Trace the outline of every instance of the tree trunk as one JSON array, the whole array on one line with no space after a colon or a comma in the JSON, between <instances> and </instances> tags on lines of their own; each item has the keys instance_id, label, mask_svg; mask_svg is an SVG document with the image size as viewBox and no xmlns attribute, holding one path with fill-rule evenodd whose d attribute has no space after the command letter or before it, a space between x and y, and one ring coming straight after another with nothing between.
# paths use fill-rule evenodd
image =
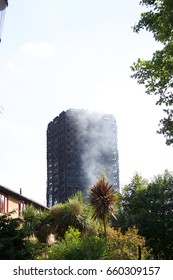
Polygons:
<instances>
[{"instance_id":1,"label":"tree trunk","mask_svg":"<svg viewBox=\"0 0 173 280\"><path fill-rule=\"evenodd\" d=\"M104 233L106 240L107 238L107 233L106 224L106 220L104 218L103 222L104 228Z\"/></svg>"}]
</instances>

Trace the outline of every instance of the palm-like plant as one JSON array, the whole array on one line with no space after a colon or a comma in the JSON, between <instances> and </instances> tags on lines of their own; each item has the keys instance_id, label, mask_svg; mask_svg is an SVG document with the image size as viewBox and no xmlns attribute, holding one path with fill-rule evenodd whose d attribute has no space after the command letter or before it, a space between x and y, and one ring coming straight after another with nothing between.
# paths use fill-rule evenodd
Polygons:
<instances>
[{"instance_id":1,"label":"palm-like plant","mask_svg":"<svg viewBox=\"0 0 173 280\"><path fill-rule=\"evenodd\" d=\"M105 238L107 235L106 228L108 220L108 218L110 214L114 216L115 219L115 217L113 213L115 204L115 203L117 200L117 195L112 186L113 185L109 185L108 181L103 177L90 189L89 197L89 201L94 211L93 218L94 220L98 219L102 220L104 228Z\"/></svg>"},{"instance_id":2,"label":"palm-like plant","mask_svg":"<svg viewBox=\"0 0 173 280\"><path fill-rule=\"evenodd\" d=\"M34 205L27 205L26 209L23 212L23 226L26 233L28 237L33 236L37 237L40 242L46 242L47 238L51 232L51 219L48 211L38 211L32 206Z\"/></svg>"},{"instance_id":3,"label":"palm-like plant","mask_svg":"<svg viewBox=\"0 0 173 280\"><path fill-rule=\"evenodd\" d=\"M81 193L77 193L70 198L65 203L61 203L54 206L50 209L50 214L53 220L53 225L55 230L55 234L59 236L63 237L69 226L73 227L79 230L83 233L88 231L90 228L90 221L88 216L87 215L86 206L83 200L82 195Z\"/></svg>"}]
</instances>

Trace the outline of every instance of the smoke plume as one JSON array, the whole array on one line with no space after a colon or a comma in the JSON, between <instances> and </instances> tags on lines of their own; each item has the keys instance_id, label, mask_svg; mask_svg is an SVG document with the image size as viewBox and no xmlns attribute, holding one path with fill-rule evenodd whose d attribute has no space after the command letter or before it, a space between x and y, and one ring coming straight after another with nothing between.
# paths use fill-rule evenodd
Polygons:
<instances>
[{"instance_id":1,"label":"smoke plume","mask_svg":"<svg viewBox=\"0 0 173 280\"><path fill-rule=\"evenodd\" d=\"M102 175L103 171L105 171L109 183L113 185L115 189L118 188L119 183L118 180L118 161L117 138L117 132L116 123L115 119L113 115L109 115L102 113L94 112L83 110L76 110L76 114L70 114L71 110L68 110L69 117L73 115L74 123L74 127L76 131L77 138L76 139L78 148L80 151L81 173L85 179L86 188L84 192L86 193L86 189L90 186L95 184Z\"/></svg>"}]
</instances>

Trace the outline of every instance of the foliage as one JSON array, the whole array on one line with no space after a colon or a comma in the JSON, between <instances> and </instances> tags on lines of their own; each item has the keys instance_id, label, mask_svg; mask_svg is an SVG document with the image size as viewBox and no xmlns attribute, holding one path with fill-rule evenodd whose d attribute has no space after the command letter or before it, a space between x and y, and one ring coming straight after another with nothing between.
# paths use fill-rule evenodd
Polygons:
<instances>
[{"instance_id":1,"label":"foliage","mask_svg":"<svg viewBox=\"0 0 173 280\"><path fill-rule=\"evenodd\" d=\"M112 186L113 185L109 185L108 181L103 177L90 189L89 197L89 201L92 207L94 212L93 217L93 219L99 219L103 221L103 222L105 234L106 237L106 226L108 222L108 218L110 214L114 215L113 214L115 206L115 202L117 201L117 195Z\"/></svg>"},{"instance_id":2,"label":"foliage","mask_svg":"<svg viewBox=\"0 0 173 280\"><path fill-rule=\"evenodd\" d=\"M172 89L173 85L173 81L172 77L173 73L173 18L172 14L173 8L173 0L143 0L139 3L142 5L145 5L149 10L141 14L139 22L134 26L134 32L138 33L141 29L145 29L153 34L155 40L163 44L163 48L154 52L151 60L138 59L137 62L132 64L131 68L134 73L132 77L136 79L139 84L144 84L146 89L146 94L151 94L158 95L159 99L157 100L156 105L163 105L164 107L163 111L165 112L166 116L160 120L160 128L158 132L162 134L166 137L166 144L171 145L173 142L173 111L172 107L173 101L173 94Z\"/></svg>"},{"instance_id":3,"label":"foliage","mask_svg":"<svg viewBox=\"0 0 173 280\"><path fill-rule=\"evenodd\" d=\"M117 227L121 227L123 231L127 229L129 226L133 226L134 224L138 229L140 224L144 221L144 214L147 210L146 209L146 205L142 202L144 199L144 194L146 189L148 185L148 181L145 179L143 179L141 175L137 173L135 173L129 184L124 187L122 194L121 200L122 208L119 212L118 219L116 222Z\"/></svg>"},{"instance_id":4,"label":"foliage","mask_svg":"<svg viewBox=\"0 0 173 280\"><path fill-rule=\"evenodd\" d=\"M70 226L68 230L65 234L64 238L58 241L56 245L55 244L49 248L46 254L46 259L57 260L55 259L62 260L92 260L115 259L120 260L125 259L134 260L139 258L139 254L138 249L140 245L142 252L142 259L146 259L150 256L149 252L145 247L145 241L144 237L139 236L136 228L130 229L124 234L121 233L120 229L117 231L111 228L108 228L108 232L106 242L104 236L95 235L82 237L79 231L71 227Z\"/></svg>"},{"instance_id":5,"label":"foliage","mask_svg":"<svg viewBox=\"0 0 173 280\"><path fill-rule=\"evenodd\" d=\"M36 239L29 238L28 240L27 238L27 241L25 245L26 249L30 252L30 257L29 259L33 260L42 259L42 256L44 256L46 251L48 247L46 243L42 243L40 242Z\"/></svg>"},{"instance_id":6,"label":"foliage","mask_svg":"<svg viewBox=\"0 0 173 280\"><path fill-rule=\"evenodd\" d=\"M34 234L35 230L35 225L38 219L37 215L37 211L36 213L34 206L33 208L33 205L27 205L25 209L24 208L22 215L23 213L23 221L24 221L23 225L25 229L26 233L26 234L28 237Z\"/></svg>"},{"instance_id":7,"label":"foliage","mask_svg":"<svg viewBox=\"0 0 173 280\"><path fill-rule=\"evenodd\" d=\"M15 219L10 217L10 215L4 215L0 216L0 259L3 260L17 260L21 259L23 260L32 258L30 251L27 246L27 240L24 240L26 236L21 224L21 220L20 220L16 218Z\"/></svg>"},{"instance_id":8,"label":"foliage","mask_svg":"<svg viewBox=\"0 0 173 280\"><path fill-rule=\"evenodd\" d=\"M120 213L118 217L118 221L113 225L116 227L122 227L123 230L125 230L129 227L136 226L139 230L139 234L146 238L146 245L153 249L153 257L156 259L173 259L173 244L172 240L173 232L173 214L173 176L169 171L165 171L163 175L159 175L154 177L150 183L143 179L137 174L135 175L130 184L125 187L122 196L122 208Z\"/></svg>"},{"instance_id":9,"label":"foliage","mask_svg":"<svg viewBox=\"0 0 173 280\"><path fill-rule=\"evenodd\" d=\"M108 244L108 248L106 254L106 259L129 260L146 259L150 258L150 252L145 246L145 238L139 235L138 234L138 230L134 227L132 228L128 228L128 230L123 234L120 229L116 230L115 230L111 228L108 229L108 238L107 236ZM140 250L141 252L141 257L140 254Z\"/></svg>"},{"instance_id":10,"label":"foliage","mask_svg":"<svg viewBox=\"0 0 173 280\"><path fill-rule=\"evenodd\" d=\"M81 245L80 252L81 259L85 260L98 260L103 259L104 254L107 247L107 242L106 244L105 239L103 236L99 236L95 234L94 234L90 236L86 236L86 237L82 239Z\"/></svg>"},{"instance_id":11,"label":"foliage","mask_svg":"<svg viewBox=\"0 0 173 280\"><path fill-rule=\"evenodd\" d=\"M39 211L35 209L32 205L28 205L24 211L23 213L24 223L24 228L27 234L27 236L30 236L35 235L38 239L41 243L42 242L46 243L48 237L52 230L51 225L51 221L49 213L50 212L45 210L43 211L39 210Z\"/></svg>"},{"instance_id":12,"label":"foliage","mask_svg":"<svg viewBox=\"0 0 173 280\"><path fill-rule=\"evenodd\" d=\"M69 226L71 226L75 228L80 230L80 232L84 233L90 230L91 226L91 222L88 216L87 209L87 207L83 200L81 193L77 193L70 198L65 203L61 203L54 206L50 209L50 217L51 217L54 230L54 232L57 236L62 237L63 237Z\"/></svg>"},{"instance_id":13,"label":"foliage","mask_svg":"<svg viewBox=\"0 0 173 280\"><path fill-rule=\"evenodd\" d=\"M104 252L106 244L103 238L94 235L90 236L82 236L78 229L75 229L71 227L69 227L65 234L63 239L59 240L58 240L57 244L55 244L49 248L47 254L47 258L52 260L56 259L63 260L79 260L77 259L84 260L101 259L102 256Z\"/></svg>"},{"instance_id":14,"label":"foliage","mask_svg":"<svg viewBox=\"0 0 173 280\"><path fill-rule=\"evenodd\" d=\"M146 195L148 204L147 203L148 209L147 222L151 228L154 222L155 226L152 231L152 237L150 233L147 229L144 232L145 236L147 237L148 243L154 250L156 257L160 259L173 259L173 238L172 240L173 234L173 175L167 171L163 175L159 175L154 177L153 181L149 184Z\"/></svg>"},{"instance_id":15,"label":"foliage","mask_svg":"<svg viewBox=\"0 0 173 280\"><path fill-rule=\"evenodd\" d=\"M81 243L80 234L79 230L69 227L64 236L64 239L58 241L57 244L55 244L48 249L47 256L48 259L53 260L57 259L61 260L70 259L68 260L75 259L80 259L80 255L78 251L78 249Z\"/></svg>"}]
</instances>

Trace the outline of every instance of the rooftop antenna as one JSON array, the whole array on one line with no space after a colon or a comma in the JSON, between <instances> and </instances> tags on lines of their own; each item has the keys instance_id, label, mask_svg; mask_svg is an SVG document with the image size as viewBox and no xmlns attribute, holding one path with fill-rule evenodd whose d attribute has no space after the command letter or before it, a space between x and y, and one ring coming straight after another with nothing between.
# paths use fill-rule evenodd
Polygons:
<instances>
[{"instance_id":1,"label":"rooftop antenna","mask_svg":"<svg viewBox=\"0 0 173 280\"><path fill-rule=\"evenodd\" d=\"M8 5L8 0L0 0L0 43L1 41L1 37L3 25L5 14L6 9Z\"/></svg>"}]
</instances>

